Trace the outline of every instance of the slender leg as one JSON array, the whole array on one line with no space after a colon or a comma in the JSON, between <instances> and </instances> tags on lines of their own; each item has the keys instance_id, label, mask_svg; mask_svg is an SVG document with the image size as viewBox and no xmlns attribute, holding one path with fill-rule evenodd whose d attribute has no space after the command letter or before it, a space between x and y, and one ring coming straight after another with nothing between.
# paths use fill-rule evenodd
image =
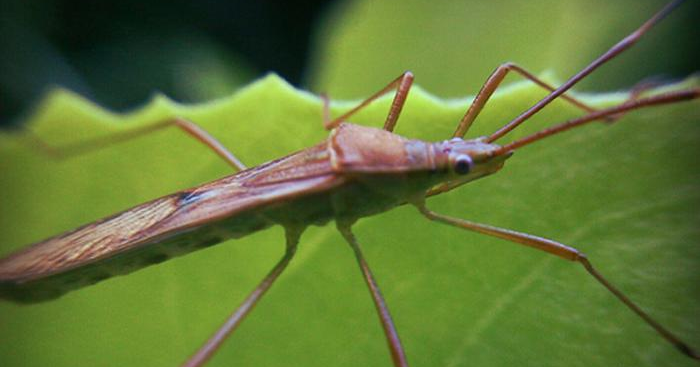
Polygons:
<instances>
[{"instance_id":1,"label":"slender leg","mask_svg":"<svg viewBox=\"0 0 700 367\"><path fill-rule=\"evenodd\" d=\"M352 248L370 291L388 343L393 363L395 367L407 367L408 363L397 331L395 327L388 308L384 299L368 265L362 254L361 250L357 241L349 226L338 224L338 228L340 232Z\"/></svg>"},{"instance_id":2,"label":"slender leg","mask_svg":"<svg viewBox=\"0 0 700 367\"><path fill-rule=\"evenodd\" d=\"M516 64L510 62L501 65L490 75L476 96L469 108L460 122L453 136L463 138L476 118L488 101L494 92L502 82L510 71L516 72L533 82L537 85L553 93L556 89ZM596 110L576 98L565 95L560 96L567 101L587 112L592 112Z\"/></svg>"},{"instance_id":3,"label":"slender leg","mask_svg":"<svg viewBox=\"0 0 700 367\"><path fill-rule=\"evenodd\" d=\"M203 346L182 365L184 367L198 367L204 365L213 355L226 339L240 324L287 266L295 253L303 229L293 228L285 228L286 234L286 251L284 255L281 259L255 289L233 313L229 317L223 325L219 328L215 334L211 336Z\"/></svg>"},{"instance_id":4,"label":"slender leg","mask_svg":"<svg viewBox=\"0 0 700 367\"><path fill-rule=\"evenodd\" d=\"M375 100L396 88L396 93L383 128L388 131L393 131L412 84L414 78L411 72L407 71L390 83L384 88L368 98L351 110L331 121L324 120L324 127L328 130L334 128L342 122Z\"/></svg>"},{"instance_id":5,"label":"slender leg","mask_svg":"<svg viewBox=\"0 0 700 367\"><path fill-rule=\"evenodd\" d=\"M581 263L584 268L601 284L618 298L622 302L658 332L663 337L683 353L694 359L700 359L699 354L652 318L613 285L594 268L586 256L576 249L552 240L507 229L500 228L442 215L427 209L424 202L414 203L419 211L429 219L456 227L492 236L534 248L560 257L564 259Z\"/></svg>"},{"instance_id":6,"label":"slender leg","mask_svg":"<svg viewBox=\"0 0 700 367\"><path fill-rule=\"evenodd\" d=\"M174 118L151 125L129 131L119 134L96 138L91 140L83 141L60 147L55 147L48 144L34 134L28 134L32 144L49 156L58 159L64 159L76 156L107 147L107 146L123 142L157 131L173 126L177 127L196 139L213 151L238 171L246 169L246 166L229 151L216 139L196 124L183 118Z\"/></svg>"},{"instance_id":7,"label":"slender leg","mask_svg":"<svg viewBox=\"0 0 700 367\"><path fill-rule=\"evenodd\" d=\"M603 54L597 58L587 66L573 76L563 84L527 110L491 135L486 140L486 142L492 142L498 139L528 119L552 101L567 91L582 79L601 65L612 59L637 42L639 38L672 11L676 7L684 0L677 0L668 4L636 30L616 44Z\"/></svg>"}]
</instances>

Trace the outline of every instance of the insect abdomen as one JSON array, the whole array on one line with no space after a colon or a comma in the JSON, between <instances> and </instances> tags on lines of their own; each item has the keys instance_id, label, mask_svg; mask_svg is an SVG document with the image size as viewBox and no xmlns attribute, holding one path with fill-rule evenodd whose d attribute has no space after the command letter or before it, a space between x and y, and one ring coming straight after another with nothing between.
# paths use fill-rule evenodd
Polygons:
<instances>
[{"instance_id":1,"label":"insect abdomen","mask_svg":"<svg viewBox=\"0 0 700 367\"><path fill-rule=\"evenodd\" d=\"M0 280L0 298L25 303L40 302L56 298L70 291L87 286L118 275L124 275L148 266L160 263L175 257L222 242L234 233L225 236L207 226L182 233L164 239L159 242L137 247L108 258L82 265L73 269L39 278L26 281L18 280ZM262 229L268 226L263 223L255 223L256 229Z\"/></svg>"}]
</instances>

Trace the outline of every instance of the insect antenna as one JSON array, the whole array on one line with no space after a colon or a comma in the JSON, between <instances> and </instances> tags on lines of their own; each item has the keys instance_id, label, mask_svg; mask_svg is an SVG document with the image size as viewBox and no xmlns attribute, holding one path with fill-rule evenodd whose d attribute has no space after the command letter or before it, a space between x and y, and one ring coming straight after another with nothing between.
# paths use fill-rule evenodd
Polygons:
<instances>
[{"instance_id":1,"label":"insect antenna","mask_svg":"<svg viewBox=\"0 0 700 367\"><path fill-rule=\"evenodd\" d=\"M511 153L516 149L542 139L590 122L602 119L639 108L655 106L700 98L700 88L690 89L666 93L640 99L630 100L620 105L613 107L593 112L584 116L567 121L542 130L504 145L494 151L493 156ZM663 337L683 353L694 359L700 359L700 354L651 317L619 290L615 287L600 273L595 270L584 254L579 254L574 260L580 262L591 275L648 324L652 327ZM521 237L508 231L504 236L516 242L521 239L530 240L525 236Z\"/></svg>"},{"instance_id":2,"label":"insect antenna","mask_svg":"<svg viewBox=\"0 0 700 367\"><path fill-rule=\"evenodd\" d=\"M632 46L650 29L664 18L685 0L676 0L666 5L636 30L621 40L584 68L570 78L563 84L527 110L486 138L486 142L490 143L500 138L534 115L547 105L570 89L577 83L599 67Z\"/></svg>"},{"instance_id":3,"label":"insect antenna","mask_svg":"<svg viewBox=\"0 0 700 367\"><path fill-rule=\"evenodd\" d=\"M692 89L677 91L629 101L617 106L596 111L581 117L570 120L539 131L527 136L504 145L494 151L493 156L497 156L516 149L542 139L590 122L603 119L629 111L641 108L668 104L682 101L695 99L700 97L700 88L694 88Z\"/></svg>"}]
</instances>

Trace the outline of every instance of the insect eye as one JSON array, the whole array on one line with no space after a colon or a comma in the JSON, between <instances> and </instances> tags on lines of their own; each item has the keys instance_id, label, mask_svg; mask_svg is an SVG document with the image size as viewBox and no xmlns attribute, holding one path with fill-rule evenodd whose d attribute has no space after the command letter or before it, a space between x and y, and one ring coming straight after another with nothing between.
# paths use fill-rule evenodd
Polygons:
<instances>
[{"instance_id":1,"label":"insect eye","mask_svg":"<svg viewBox=\"0 0 700 367\"><path fill-rule=\"evenodd\" d=\"M457 174L463 175L467 174L471 171L473 164L473 162L470 156L466 155L459 155L455 161L454 170Z\"/></svg>"}]
</instances>

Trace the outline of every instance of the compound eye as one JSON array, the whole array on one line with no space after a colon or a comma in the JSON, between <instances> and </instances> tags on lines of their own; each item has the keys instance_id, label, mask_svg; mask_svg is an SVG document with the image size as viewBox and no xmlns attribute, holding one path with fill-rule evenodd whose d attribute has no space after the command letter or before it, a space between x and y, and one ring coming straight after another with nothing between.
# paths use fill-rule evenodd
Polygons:
<instances>
[{"instance_id":1,"label":"compound eye","mask_svg":"<svg viewBox=\"0 0 700 367\"><path fill-rule=\"evenodd\" d=\"M455 162L454 171L458 174L463 175L468 174L471 170L473 165L473 161L469 155L460 155L456 158Z\"/></svg>"}]
</instances>

